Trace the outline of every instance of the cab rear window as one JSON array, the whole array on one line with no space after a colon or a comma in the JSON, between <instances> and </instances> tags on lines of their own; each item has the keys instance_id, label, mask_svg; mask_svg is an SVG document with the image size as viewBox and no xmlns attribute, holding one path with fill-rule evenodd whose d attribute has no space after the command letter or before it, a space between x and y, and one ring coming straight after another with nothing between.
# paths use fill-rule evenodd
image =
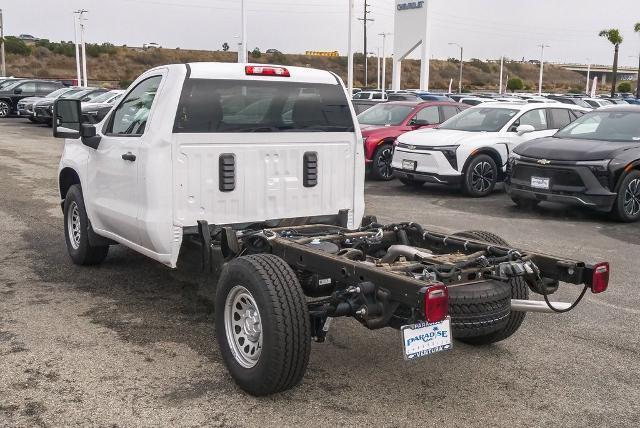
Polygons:
<instances>
[{"instance_id":1,"label":"cab rear window","mask_svg":"<svg viewBox=\"0 0 640 428\"><path fill-rule=\"evenodd\" d=\"M355 130L348 102L340 85L263 81L218 80L210 79L187 79L183 88L174 125L174 133L230 133L253 132L351 132Z\"/></svg>"}]
</instances>

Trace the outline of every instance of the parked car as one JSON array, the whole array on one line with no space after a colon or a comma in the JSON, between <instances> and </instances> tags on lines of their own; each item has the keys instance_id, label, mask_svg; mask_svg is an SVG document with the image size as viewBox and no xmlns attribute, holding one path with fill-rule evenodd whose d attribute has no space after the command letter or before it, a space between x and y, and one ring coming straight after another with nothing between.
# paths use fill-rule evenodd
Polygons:
<instances>
[{"instance_id":1,"label":"parked car","mask_svg":"<svg viewBox=\"0 0 640 428\"><path fill-rule=\"evenodd\" d=\"M87 102L83 102L81 107L83 118L89 123L98 123L104 118L122 96L124 92L123 90L112 90L102 94Z\"/></svg>"},{"instance_id":2,"label":"parked car","mask_svg":"<svg viewBox=\"0 0 640 428\"><path fill-rule=\"evenodd\" d=\"M598 98L591 98L585 97L581 99L591 106L591 108L595 109L600 107L609 106L613 104L612 102L606 99Z\"/></svg>"},{"instance_id":3,"label":"parked car","mask_svg":"<svg viewBox=\"0 0 640 428\"><path fill-rule=\"evenodd\" d=\"M420 98L425 101L433 101L450 102L453 100L451 99L445 95L441 94L437 94L426 92L416 92L415 94Z\"/></svg>"},{"instance_id":4,"label":"parked car","mask_svg":"<svg viewBox=\"0 0 640 428\"><path fill-rule=\"evenodd\" d=\"M357 93L351 98L354 100L369 100L381 102L387 100L387 94L380 91L361 91Z\"/></svg>"},{"instance_id":5,"label":"parked car","mask_svg":"<svg viewBox=\"0 0 640 428\"><path fill-rule=\"evenodd\" d=\"M53 114L53 107L56 100L54 99L46 99L36 103L34 106L34 114L33 116L37 121L51 125ZM82 102L87 102L108 91L107 89L99 88L81 88L80 90L67 96L63 95L63 99L70 99L79 100Z\"/></svg>"},{"instance_id":6,"label":"parked car","mask_svg":"<svg viewBox=\"0 0 640 428\"><path fill-rule=\"evenodd\" d=\"M399 137L393 157L392 166L394 173L406 185L418 186L426 182L454 185L460 185L467 194L474 197L489 196L497 183L505 178L505 168L509 153L520 143L536 138L553 135L556 131L580 117L587 110L580 107L561 104L548 105L521 103L501 103L495 102L470 108L450 119L435 129L420 130L407 133Z\"/></svg>"},{"instance_id":7,"label":"parked car","mask_svg":"<svg viewBox=\"0 0 640 428\"><path fill-rule=\"evenodd\" d=\"M470 106L475 106L484 103L490 102L494 101L492 99L477 97L462 97L464 98L460 98L458 102L461 104L464 104Z\"/></svg>"},{"instance_id":8,"label":"parked car","mask_svg":"<svg viewBox=\"0 0 640 428\"><path fill-rule=\"evenodd\" d=\"M37 102L45 100L50 99L54 100L61 96L65 94L69 95L73 93L81 90L81 88L75 88L63 87L43 97L28 97L23 99L18 102L17 111L18 116L26 118L35 123L39 122L33 117L34 111L34 106Z\"/></svg>"},{"instance_id":9,"label":"parked car","mask_svg":"<svg viewBox=\"0 0 640 428\"><path fill-rule=\"evenodd\" d=\"M44 96L64 86L61 82L40 80L20 80L14 84L6 87L0 91L0 118L16 114L18 102L24 98L38 96Z\"/></svg>"},{"instance_id":10,"label":"parked car","mask_svg":"<svg viewBox=\"0 0 640 428\"><path fill-rule=\"evenodd\" d=\"M640 106L609 106L605 109L588 113L550 137L530 141L516 147L510 157L506 190L516 205L530 208L544 201L558 202L586 207L610 213L618 219L626 222L640 220Z\"/></svg>"},{"instance_id":11,"label":"parked car","mask_svg":"<svg viewBox=\"0 0 640 428\"><path fill-rule=\"evenodd\" d=\"M365 154L367 169L371 177L380 180L391 180L393 176L391 165L394 143L399 136L407 132L422 128L428 128L436 126L464 110L467 106L452 102L397 101L379 104L357 116L362 133L365 149Z\"/></svg>"},{"instance_id":12,"label":"parked car","mask_svg":"<svg viewBox=\"0 0 640 428\"><path fill-rule=\"evenodd\" d=\"M566 96L548 95L547 98L558 101L565 104L571 104L579 106L584 108L593 109L593 106L582 99L578 97L570 96Z\"/></svg>"}]
</instances>

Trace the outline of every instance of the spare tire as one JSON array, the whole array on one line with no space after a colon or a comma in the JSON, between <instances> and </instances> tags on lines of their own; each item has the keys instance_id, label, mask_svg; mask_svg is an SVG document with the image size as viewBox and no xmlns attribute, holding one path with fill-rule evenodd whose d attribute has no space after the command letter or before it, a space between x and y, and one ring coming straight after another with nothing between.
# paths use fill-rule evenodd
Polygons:
<instances>
[{"instance_id":1,"label":"spare tire","mask_svg":"<svg viewBox=\"0 0 640 428\"><path fill-rule=\"evenodd\" d=\"M473 338L488 335L504 329L507 324L510 313L510 304L511 290L509 284L495 281L489 281L472 284L453 286L448 286L449 296L449 311L451 318L452 334L455 339Z\"/></svg>"},{"instance_id":2,"label":"spare tire","mask_svg":"<svg viewBox=\"0 0 640 428\"><path fill-rule=\"evenodd\" d=\"M491 332L484 331L482 328L478 328L475 334L471 334L464 336L458 336L462 342L472 345L484 345L494 343L506 339L515 333L520 327L525 317L525 312L510 312L510 300L509 303L509 313L503 326ZM480 231L467 231L453 234L457 236L498 245L510 247L510 245L502 238L490 232ZM510 299L518 299L527 300L529 296L529 290L527 285L522 278L512 278L506 285L510 290ZM452 314L452 328L454 324L454 317ZM455 338L456 336L454 327L453 334ZM495 285L499 282L491 282ZM451 290L456 287L450 287ZM473 287L471 285L466 287Z\"/></svg>"}]
</instances>

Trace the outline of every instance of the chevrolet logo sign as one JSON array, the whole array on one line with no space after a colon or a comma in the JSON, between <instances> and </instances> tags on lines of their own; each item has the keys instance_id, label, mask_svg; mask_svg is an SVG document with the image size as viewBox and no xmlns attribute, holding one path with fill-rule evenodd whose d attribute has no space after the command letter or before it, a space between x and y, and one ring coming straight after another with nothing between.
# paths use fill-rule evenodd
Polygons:
<instances>
[{"instance_id":1,"label":"chevrolet logo sign","mask_svg":"<svg viewBox=\"0 0 640 428\"><path fill-rule=\"evenodd\" d=\"M416 146L414 145L409 145L406 147L410 150L415 150L416 148Z\"/></svg>"},{"instance_id":2,"label":"chevrolet logo sign","mask_svg":"<svg viewBox=\"0 0 640 428\"><path fill-rule=\"evenodd\" d=\"M543 165L547 165L551 163L552 162L546 159L541 159L536 161L538 162L536 163Z\"/></svg>"}]
</instances>

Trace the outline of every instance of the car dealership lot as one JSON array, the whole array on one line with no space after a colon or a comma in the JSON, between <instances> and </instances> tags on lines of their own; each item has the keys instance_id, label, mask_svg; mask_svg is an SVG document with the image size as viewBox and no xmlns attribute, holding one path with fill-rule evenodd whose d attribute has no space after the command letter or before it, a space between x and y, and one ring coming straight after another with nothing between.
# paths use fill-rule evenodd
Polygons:
<instances>
[{"instance_id":1,"label":"car dealership lot","mask_svg":"<svg viewBox=\"0 0 640 428\"><path fill-rule=\"evenodd\" d=\"M640 225L614 223L602 214L545 204L530 212L518 210L501 190L484 199L471 199L454 190L428 185L420 189L407 188L398 182L366 182L367 211L385 222L411 220L452 231L484 229L501 235L511 243L579 259L605 259L613 263L610 290L600 295L587 294L583 303L573 313L557 316L529 314L522 329L513 338L483 349L455 343L454 350L409 363L402 360L399 333L389 329L374 333L362 329L353 320L335 319L326 344L314 344L309 369L302 385L286 393L259 399L242 394L225 370L213 334L212 284L193 266L182 266L175 272L122 247L115 247L102 267L80 268L72 265L66 253L55 177L63 142L50 137L50 128L33 125L23 119L0 120L0 382L0 426L66 425L129 426L181 424L186 426L329 425L349 425L530 426L556 424L563 426L609 425L632 426L640 422L637 360L640 354L640 300L637 289ZM567 301L578 294L577 286L573 293L562 292Z\"/></svg>"}]
</instances>

